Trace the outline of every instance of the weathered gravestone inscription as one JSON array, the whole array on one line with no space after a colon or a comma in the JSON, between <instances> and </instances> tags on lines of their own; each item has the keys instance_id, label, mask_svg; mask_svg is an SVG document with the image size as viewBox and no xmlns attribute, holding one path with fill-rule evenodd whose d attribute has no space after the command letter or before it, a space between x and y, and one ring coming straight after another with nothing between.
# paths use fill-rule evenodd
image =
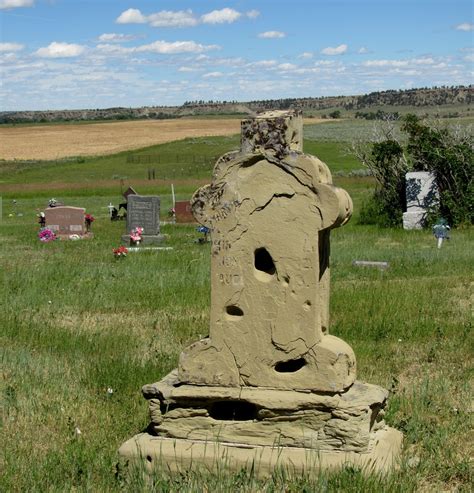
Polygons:
<instances>
[{"instance_id":1,"label":"weathered gravestone inscription","mask_svg":"<svg viewBox=\"0 0 474 493\"><path fill-rule=\"evenodd\" d=\"M188 201L175 201L175 217L177 223L195 223L196 221L193 214L191 207L191 203Z\"/></svg>"},{"instance_id":2,"label":"weathered gravestone inscription","mask_svg":"<svg viewBox=\"0 0 474 493\"><path fill-rule=\"evenodd\" d=\"M163 235L160 235L160 198L157 196L150 196L134 195L132 194L128 196L127 215L127 235L122 235L122 240L125 244L130 242L130 232L138 227L143 229L141 244L147 245L161 242L163 239Z\"/></svg>"},{"instance_id":3,"label":"weathered gravestone inscription","mask_svg":"<svg viewBox=\"0 0 474 493\"><path fill-rule=\"evenodd\" d=\"M438 206L439 202L439 194L434 175L432 173L421 171L423 172L410 172L406 174L406 192L407 210L403 215L403 225L404 229L422 229L425 225L428 212Z\"/></svg>"},{"instance_id":4,"label":"weathered gravestone inscription","mask_svg":"<svg viewBox=\"0 0 474 493\"><path fill-rule=\"evenodd\" d=\"M53 231L58 237L67 238L72 235L86 236L92 233L86 233L85 218L85 209L80 207L60 206L48 208L44 211L45 226Z\"/></svg>"},{"instance_id":5,"label":"weathered gravestone inscription","mask_svg":"<svg viewBox=\"0 0 474 493\"><path fill-rule=\"evenodd\" d=\"M161 461L172 469L185 469L192 464L215 467L220 458L231 469L255 466L259 475L270 473L275 466L284 466L298 472L313 468L351 464L379 469L389 468L401 449L401 433L384 425L383 414L388 392L378 386L356 381L356 361L351 347L342 340L329 334L329 229L343 225L351 215L353 203L346 192L333 186L329 169L323 162L302 152L302 121L299 113L272 112L242 123L241 151L224 155L216 164L211 184L197 191L192 200L194 215L199 222L211 228L211 319L208 337L190 346L181 354L178 369L157 383L144 386L143 392L150 405L152 436L146 433L138 435L124 444L120 451L125 457L146 457L149 465Z\"/></svg>"}]
</instances>

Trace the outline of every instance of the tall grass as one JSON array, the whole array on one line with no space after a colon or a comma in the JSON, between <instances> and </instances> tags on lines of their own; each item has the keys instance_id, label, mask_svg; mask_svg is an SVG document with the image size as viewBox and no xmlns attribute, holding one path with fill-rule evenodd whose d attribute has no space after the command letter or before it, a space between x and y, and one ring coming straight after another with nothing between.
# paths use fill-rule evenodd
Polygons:
<instances>
[{"instance_id":1,"label":"tall grass","mask_svg":"<svg viewBox=\"0 0 474 493\"><path fill-rule=\"evenodd\" d=\"M469 363L472 352L472 230L455 231L440 251L429 232L409 232L358 226L355 222L333 232L332 251L331 331L352 345L358 357L358 378L393 389L387 413L388 422L405 433L405 449L400 470L390 477L366 476L351 468L335 473L325 472L315 476L291 477L279 470L268 480L258 480L248 471L234 474L194 472L171 475L162 470L148 478L139 470L120 466L116 451L122 442L148 425L147 406L139 391L143 384L156 381L176 366L179 351L207 333L209 321L209 246L193 243L198 234L192 226L163 226L171 251L135 253L117 262L110 251L118 243L125 224L108 222L106 208L95 211L93 207L108 203L109 197L83 197L89 210L97 214L92 241L44 243L37 242L33 198L23 201L24 217L5 217L0 229L1 294L2 430L2 491L289 491L431 491L455 489L468 492L472 479L468 434L471 409L469 379L473 373ZM387 271L353 267L352 259L386 260L391 264ZM344 179L344 185L358 193L358 180Z\"/></svg>"},{"instance_id":2,"label":"tall grass","mask_svg":"<svg viewBox=\"0 0 474 493\"><path fill-rule=\"evenodd\" d=\"M219 491L352 492L469 491L472 484L470 425L472 418L472 268L474 257L472 229L456 230L439 251L429 231L384 230L357 224L357 217L332 235L331 332L352 344L358 360L358 378L393 390L386 415L388 423L404 432L405 446L399 469L391 476L365 475L355 468L295 478L280 470L266 480L259 480L250 472L235 473L191 471L173 476L164 470L147 477L140 468L124 467L116 453L121 443L148 425L147 405L140 392L141 385L157 381L176 366L180 350L208 333L210 296L209 247L194 242L198 235L193 226L167 225L162 228L169 251L133 253L119 262L112 257L112 248L118 246L125 223L108 221L108 203L119 204L122 191L130 184L143 194L160 194L163 220L171 206L169 182L174 181L179 199L188 199L199 184L209 180L213 156L239 146L237 137L189 139L132 153L138 156L158 155L163 156L156 181L147 181L148 158L127 165L127 154L56 163L1 163L0 192L3 196L3 218L0 224L0 349L2 372L0 392L2 441L0 491ZM71 205L82 206L95 216L93 240L42 244L37 239L36 215L52 196ZM305 150L327 161L334 173L361 167L345 150L347 144L312 133L318 124L306 130ZM357 212L373 186L370 178L337 177L336 183L350 191ZM352 266L352 260L382 260L391 263L387 271ZM194 154L200 169L192 169L192 161L177 162L176 155Z\"/></svg>"}]
</instances>

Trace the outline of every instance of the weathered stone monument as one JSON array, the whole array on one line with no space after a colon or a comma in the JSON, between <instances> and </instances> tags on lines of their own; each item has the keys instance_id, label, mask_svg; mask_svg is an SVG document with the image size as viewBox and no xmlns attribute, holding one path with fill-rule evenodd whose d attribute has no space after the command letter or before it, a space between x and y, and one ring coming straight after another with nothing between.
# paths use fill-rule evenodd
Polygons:
<instances>
[{"instance_id":1,"label":"weathered stone monument","mask_svg":"<svg viewBox=\"0 0 474 493\"><path fill-rule=\"evenodd\" d=\"M425 171L418 171L416 172L408 172L406 175L406 192L407 210L403 215L403 228L408 230L413 229L421 229L426 225L427 213L437 207L439 203L439 194L437 185L433 174Z\"/></svg>"},{"instance_id":2,"label":"weathered stone monument","mask_svg":"<svg viewBox=\"0 0 474 493\"><path fill-rule=\"evenodd\" d=\"M122 235L122 242L129 245L130 243L130 233L137 228L143 228L142 240L139 242L143 245L147 245L159 243L165 238L160 233L160 198L157 196L144 196L136 194L129 194L127 198L127 223L126 228L128 234Z\"/></svg>"},{"instance_id":3,"label":"weathered stone monument","mask_svg":"<svg viewBox=\"0 0 474 493\"><path fill-rule=\"evenodd\" d=\"M298 112L270 112L242 122L241 150L223 155L216 164L211 184L198 190L192 200L194 215L200 223L211 228L211 316L209 336L186 348L180 356L178 368L158 383L143 386L143 393L149 404L151 422L148 432L137 435L121 446L120 454L142 460L150 467L161 464L174 471L195 467L238 469L252 466L258 475L266 475L279 466L298 472L349 464L379 470L389 469L400 452L402 434L384 424L383 418L388 390L356 380L356 361L351 346L329 333L329 229L345 224L352 213L352 202L346 191L333 187L329 168L318 159L302 152L302 118Z\"/></svg>"},{"instance_id":4,"label":"weathered stone monument","mask_svg":"<svg viewBox=\"0 0 474 493\"><path fill-rule=\"evenodd\" d=\"M45 209L44 214L44 222L46 227L50 229L59 237L63 239L67 239L73 235L77 235L82 238L87 238L92 236L91 232L86 231L85 216L85 208L66 206L57 206Z\"/></svg>"}]
</instances>

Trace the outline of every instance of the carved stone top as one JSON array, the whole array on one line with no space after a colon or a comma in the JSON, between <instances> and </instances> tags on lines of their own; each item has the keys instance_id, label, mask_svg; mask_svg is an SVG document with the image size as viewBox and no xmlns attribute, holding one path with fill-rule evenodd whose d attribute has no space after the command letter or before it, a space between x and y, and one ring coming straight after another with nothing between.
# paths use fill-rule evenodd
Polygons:
<instances>
[{"instance_id":1,"label":"carved stone top","mask_svg":"<svg viewBox=\"0 0 474 493\"><path fill-rule=\"evenodd\" d=\"M303 151L302 115L300 111L293 110L289 111L271 111L259 114L254 118L241 121L241 151L245 153L249 153L261 150L274 151L278 156L283 156L292 151Z\"/></svg>"},{"instance_id":2,"label":"carved stone top","mask_svg":"<svg viewBox=\"0 0 474 493\"><path fill-rule=\"evenodd\" d=\"M198 221L211 228L211 317L209 337L192 345L182 353L179 366L180 382L201 385L237 387L241 386L338 392L347 388L355 381L355 358L351 348L343 341L328 334L329 278L329 230L346 222L352 213L351 199L346 192L333 186L329 169L318 159L291 147L301 146L301 131L289 134L285 116L272 112L269 119L258 117L252 124L243 122L242 148L240 152L230 153L219 159L215 167L212 183L198 190L192 200L193 213ZM246 133L251 126L262 135L262 129L273 129L263 135L276 134L266 139Z\"/></svg>"}]
</instances>

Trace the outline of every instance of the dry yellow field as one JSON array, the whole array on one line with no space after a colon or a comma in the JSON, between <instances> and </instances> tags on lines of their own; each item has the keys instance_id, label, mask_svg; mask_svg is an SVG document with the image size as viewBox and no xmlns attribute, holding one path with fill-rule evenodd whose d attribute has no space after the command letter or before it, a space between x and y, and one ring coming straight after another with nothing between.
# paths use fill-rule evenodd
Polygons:
<instances>
[{"instance_id":1,"label":"dry yellow field","mask_svg":"<svg viewBox=\"0 0 474 493\"><path fill-rule=\"evenodd\" d=\"M113 154L122 151L144 147L191 137L230 135L240 133L240 119L180 119L178 120L148 120L86 124L44 125L21 126L0 128L0 159L35 159L46 160L72 156L83 156Z\"/></svg>"},{"instance_id":2,"label":"dry yellow field","mask_svg":"<svg viewBox=\"0 0 474 493\"><path fill-rule=\"evenodd\" d=\"M22 125L14 127L0 127L0 159L17 160L27 160L31 159L46 160L75 156L105 155L133 149L137 149L157 144L193 137L232 135L240 132L240 119L177 119L175 120L148 120L83 124L47 125ZM323 122L326 120L311 119L306 121L311 124Z\"/></svg>"}]
</instances>

